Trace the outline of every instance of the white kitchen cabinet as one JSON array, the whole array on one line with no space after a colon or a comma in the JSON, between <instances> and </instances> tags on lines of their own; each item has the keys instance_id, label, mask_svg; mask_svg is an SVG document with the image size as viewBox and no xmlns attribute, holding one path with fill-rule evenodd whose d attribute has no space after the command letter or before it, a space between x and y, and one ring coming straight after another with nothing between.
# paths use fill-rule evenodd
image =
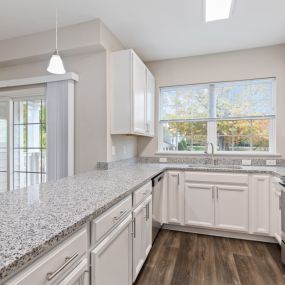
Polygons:
<instances>
[{"instance_id":1,"label":"white kitchen cabinet","mask_svg":"<svg viewBox=\"0 0 285 285\"><path fill-rule=\"evenodd\" d=\"M271 223L270 221L271 227L271 232L272 236L274 236L279 243L280 245L281 243L281 207L280 202L281 194L281 187L279 184L279 179L275 178L273 178L271 184Z\"/></svg>"},{"instance_id":2,"label":"white kitchen cabinet","mask_svg":"<svg viewBox=\"0 0 285 285\"><path fill-rule=\"evenodd\" d=\"M146 68L144 64L134 52L132 55L133 75L133 113L132 111L133 117L133 129L134 133L142 134L146 134L146 112L145 114L146 106Z\"/></svg>"},{"instance_id":3,"label":"white kitchen cabinet","mask_svg":"<svg viewBox=\"0 0 285 285\"><path fill-rule=\"evenodd\" d=\"M251 232L257 234L269 234L270 230L270 177L267 175L252 175L251 178L251 203L250 201Z\"/></svg>"},{"instance_id":4,"label":"white kitchen cabinet","mask_svg":"<svg viewBox=\"0 0 285 285\"><path fill-rule=\"evenodd\" d=\"M149 196L145 203L146 204L145 209L146 212L145 217L145 247L144 245L145 251L145 257L146 259L152 247L152 196Z\"/></svg>"},{"instance_id":5,"label":"white kitchen cabinet","mask_svg":"<svg viewBox=\"0 0 285 285\"><path fill-rule=\"evenodd\" d=\"M155 111L154 107L155 105L155 79L154 77L148 69L146 72L147 87L146 100L146 131L149 136L154 136L154 127L155 115Z\"/></svg>"},{"instance_id":6,"label":"white kitchen cabinet","mask_svg":"<svg viewBox=\"0 0 285 285\"><path fill-rule=\"evenodd\" d=\"M81 263L60 282L59 285L87 285L89 284L89 280L88 267L89 269L88 263L86 258L82 260Z\"/></svg>"},{"instance_id":7,"label":"white kitchen cabinet","mask_svg":"<svg viewBox=\"0 0 285 285\"><path fill-rule=\"evenodd\" d=\"M63 280L70 280L70 283L61 283L64 284L84 284L83 281L86 277L83 271L88 270L86 263L87 242L88 240L86 227L83 228L49 252L37 260L14 277L5 283L7 285L28 285L35 284L39 285L58 284L62 284L59 282L66 282Z\"/></svg>"},{"instance_id":8,"label":"white kitchen cabinet","mask_svg":"<svg viewBox=\"0 0 285 285\"><path fill-rule=\"evenodd\" d=\"M149 136L154 136L154 106L155 84L154 78L145 65L133 50L120 50L112 53L111 58L111 134L127 134Z\"/></svg>"},{"instance_id":9,"label":"white kitchen cabinet","mask_svg":"<svg viewBox=\"0 0 285 285\"><path fill-rule=\"evenodd\" d=\"M215 204L215 224L216 228L238 231L248 232L248 216L249 218L248 209L248 187L236 186L223 185L219 185L214 187L216 191Z\"/></svg>"},{"instance_id":10,"label":"white kitchen cabinet","mask_svg":"<svg viewBox=\"0 0 285 285\"><path fill-rule=\"evenodd\" d=\"M147 257L152 246L152 197L151 195L133 211L133 281L135 281Z\"/></svg>"},{"instance_id":11,"label":"white kitchen cabinet","mask_svg":"<svg viewBox=\"0 0 285 285\"><path fill-rule=\"evenodd\" d=\"M167 208L168 223L170 224L174 224L183 225L184 223L184 189L183 172L171 171L170 170L167 174L168 178Z\"/></svg>"},{"instance_id":12,"label":"white kitchen cabinet","mask_svg":"<svg viewBox=\"0 0 285 285\"><path fill-rule=\"evenodd\" d=\"M130 213L125 220L121 223L100 243L94 249L91 254L92 271L91 272L92 285L100 285L105 284L111 285L124 284L128 285L132 284L132 216Z\"/></svg>"},{"instance_id":13,"label":"white kitchen cabinet","mask_svg":"<svg viewBox=\"0 0 285 285\"><path fill-rule=\"evenodd\" d=\"M214 219L215 211L214 206L215 204L214 187L210 185L196 184L185 183L185 225L213 227L215 223Z\"/></svg>"}]
</instances>

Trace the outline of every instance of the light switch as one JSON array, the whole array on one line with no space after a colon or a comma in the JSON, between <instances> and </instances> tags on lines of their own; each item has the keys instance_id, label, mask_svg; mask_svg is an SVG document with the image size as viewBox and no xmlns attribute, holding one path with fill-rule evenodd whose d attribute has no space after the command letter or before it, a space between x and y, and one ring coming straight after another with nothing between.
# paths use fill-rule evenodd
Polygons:
<instances>
[{"instance_id":1,"label":"light switch","mask_svg":"<svg viewBox=\"0 0 285 285\"><path fill-rule=\"evenodd\" d=\"M159 162L164 163L168 162L167 161L167 158L163 157L160 157L159 160Z\"/></svg>"}]
</instances>

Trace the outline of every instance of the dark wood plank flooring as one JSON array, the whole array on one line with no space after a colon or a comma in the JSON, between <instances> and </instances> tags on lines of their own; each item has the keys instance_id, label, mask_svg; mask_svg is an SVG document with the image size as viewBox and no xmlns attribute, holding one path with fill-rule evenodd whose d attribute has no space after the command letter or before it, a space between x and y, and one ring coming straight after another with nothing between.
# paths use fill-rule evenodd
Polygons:
<instances>
[{"instance_id":1,"label":"dark wood plank flooring","mask_svg":"<svg viewBox=\"0 0 285 285\"><path fill-rule=\"evenodd\" d=\"M155 242L152 250L141 272L136 281L135 285L224 285L237 284L241 285L264 285L285 284L285 268L280 261L280 247L276 244L249 241L202 235L162 230Z\"/></svg>"}]
</instances>

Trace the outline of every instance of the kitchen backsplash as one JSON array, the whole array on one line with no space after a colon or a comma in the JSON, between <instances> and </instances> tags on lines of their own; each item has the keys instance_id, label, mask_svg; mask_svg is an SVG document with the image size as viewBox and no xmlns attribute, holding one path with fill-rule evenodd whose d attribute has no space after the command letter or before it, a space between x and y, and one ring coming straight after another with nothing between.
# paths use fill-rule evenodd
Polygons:
<instances>
[{"instance_id":1,"label":"kitchen backsplash","mask_svg":"<svg viewBox=\"0 0 285 285\"><path fill-rule=\"evenodd\" d=\"M137 157L129 159L109 162L97 162L97 168L100 169L105 170L113 168L120 165L122 162L127 163L132 163L136 162L143 163L160 163L160 157ZM212 162L210 157L201 157L167 157L167 163L190 164L200 165L207 164L211 164ZM242 160L245 159L248 160L248 158L243 158L243 159L239 158L225 157L215 157L215 164L220 165L242 165ZM266 160L270 160L267 158L251 158L251 166L266 166ZM285 159L280 159L276 159L276 166L285 166ZM269 159L272 160L272 158Z\"/></svg>"}]
</instances>

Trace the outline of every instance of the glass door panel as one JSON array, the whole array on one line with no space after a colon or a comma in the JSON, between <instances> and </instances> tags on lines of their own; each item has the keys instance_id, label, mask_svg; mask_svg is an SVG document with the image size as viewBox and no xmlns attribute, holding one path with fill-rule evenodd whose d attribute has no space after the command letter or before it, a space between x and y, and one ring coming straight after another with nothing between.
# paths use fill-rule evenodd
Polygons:
<instances>
[{"instance_id":1,"label":"glass door panel","mask_svg":"<svg viewBox=\"0 0 285 285\"><path fill-rule=\"evenodd\" d=\"M7 101L0 101L0 192L6 192L8 189L8 137L8 126L9 106L9 102Z\"/></svg>"}]
</instances>

